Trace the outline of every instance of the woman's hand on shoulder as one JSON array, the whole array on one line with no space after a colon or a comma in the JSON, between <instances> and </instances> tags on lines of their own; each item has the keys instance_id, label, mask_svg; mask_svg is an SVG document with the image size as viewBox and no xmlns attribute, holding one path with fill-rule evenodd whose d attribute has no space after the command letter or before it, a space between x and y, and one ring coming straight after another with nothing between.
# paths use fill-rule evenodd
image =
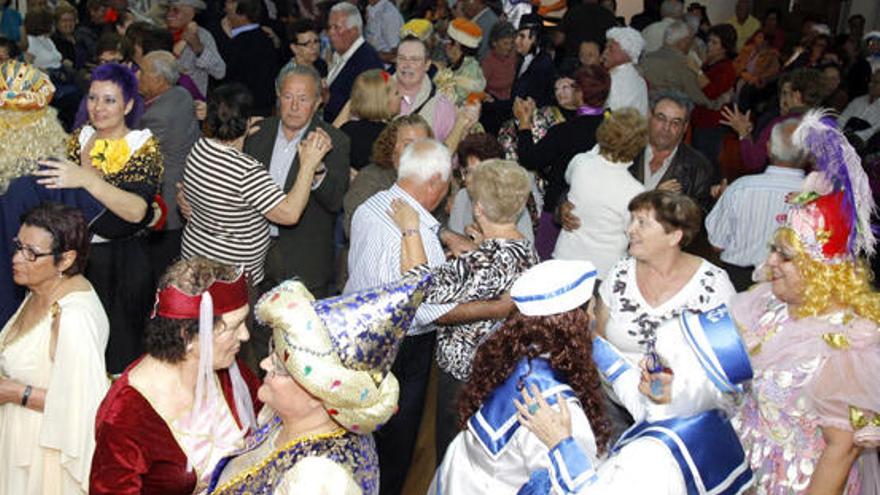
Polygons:
<instances>
[{"instance_id":1,"label":"woman's hand on shoulder","mask_svg":"<svg viewBox=\"0 0 880 495\"><path fill-rule=\"evenodd\" d=\"M405 231L418 230L420 223L418 212L404 200L398 198L392 201L388 213L399 229L403 232Z\"/></svg>"},{"instance_id":2,"label":"woman's hand on shoulder","mask_svg":"<svg viewBox=\"0 0 880 495\"><path fill-rule=\"evenodd\" d=\"M559 411L554 410L546 401L541 394L536 385L531 384L531 393L524 387L522 391L522 402L514 399L514 404L519 413L518 417L519 423L527 428L550 450L562 441L572 435L571 416L566 401L560 394L556 394L556 400L559 407Z\"/></svg>"},{"instance_id":3,"label":"woman's hand on shoulder","mask_svg":"<svg viewBox=\"0 0 880 495\"><path fill-rule=\"evenodd\" d=\"M41 168L34 172L34 175L42 178L36 182L50 189L75 188L88 188L96 182L102 179L96 170L83 167L65 160L65 161L48 159L37 161Z\"/></svg>"}]
</instances>

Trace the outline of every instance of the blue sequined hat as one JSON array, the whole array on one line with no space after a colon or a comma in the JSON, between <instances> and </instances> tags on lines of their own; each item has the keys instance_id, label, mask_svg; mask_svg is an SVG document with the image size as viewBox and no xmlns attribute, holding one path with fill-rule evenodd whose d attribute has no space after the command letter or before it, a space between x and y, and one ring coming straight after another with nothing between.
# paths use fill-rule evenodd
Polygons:
<instances>
[{"instance_id":1,"label":"blue sequined hat","mask_svg":"<svg viewBox=\"0 0 880 495\"><path fill-rule=\"evenodd\" d=\"M562 313L578 307L588 301L592 296L597 277L597 271L594 265L588 261L572 260L548 260L532 267L522 274L512 286L510 292L511 298L521 313L528 316L544 316Z\"/></svg>"},{"instance_id":2,"label":"blue sequined hat","mask_svg":"<svg viewBox=\"0 0 880 495\"><path fill-rule=\"evenodd\" d=\"M752 379L753 373L749 357L739 333L726 305L722 304L714 309L700 313L685 311L680 318L680 326L684 339L692 349L706 374L719 390L726 393L742 392L742 383Z\"/></svg>"},{"instance_id":3,"label":"blue sequined hat","mask_svg":"<svg viewBox=\"0 0 880 495\"><path fill-rule=\"evenodd\" d=\"M413 274L391 284L342 296L316 301L301 282L291 280L284 282L261 297L254 312L260 321L272 327L276 354L292 377L312 395L322 400L326 410L336 422L354 433L370 433L385 423L396 410L399 388L396 378L389 371L397 352L400 342L409 328L431 277L425 273L417 275Z\"/></svg>"}]
</instances>

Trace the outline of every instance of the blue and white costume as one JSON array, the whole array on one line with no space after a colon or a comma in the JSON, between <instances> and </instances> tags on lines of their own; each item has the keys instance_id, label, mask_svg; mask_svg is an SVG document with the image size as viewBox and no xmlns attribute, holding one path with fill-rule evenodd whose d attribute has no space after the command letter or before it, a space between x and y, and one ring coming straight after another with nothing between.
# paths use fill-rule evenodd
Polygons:
<instances>
[{"instance_id":1,"label":"blue and white costume","mask_svg":"<svg viewBox=\"0 0 880 495\"><path fill-rule=\"evenodd\" d=\"M489 395L480 408L467 422L467 429L459 433L448 448L442 463L437 470L428 493L433 495L446 494L515 494L528 480L531 472L548 470L552 462L546 446L530 431L519 424L514 399L521 399L521 390L535 385L551 407L556 407L556 395L561 394L570 411L574 435L570 440L589 461L592 466L597 460L596 442L589 422L574 391L565 381L565 377L552 368L548 360L540 357L534 359L522 358L510 376ZM511 295L519 310L525 315L534 316L560 313L579 307L590 298L596 278L595 266L587 262L552 260L535 266L521 276L511 289ZM585 480L592 473L581 473Z\"/></svg>"},{"instance_id":2,"label":"blue and white costume","mask_svg":"<svg viewBox=\"0 0 880 495\"><path fill-rule=\"evenodd\" d=\"M657 352L673 370L672 402L665 405L655 404L639 392L640 370L631 365L616 348L600 337L594 339L593 355L596 364L637 422L616 441L608 459L596 468L573 441L566 439L549 451L550 467L546 473L536 472L520 494L556 493L588 495L646 493L657 495L737 495L746 491L753 483L753 477L737 435L727 419L726 409L732 405L732 395L741 392L739 383L751 379L752 372L747 354L725 305L705 313L686 313L668 324L680 327L657 332Z\"/></svg>"}]
</instances>

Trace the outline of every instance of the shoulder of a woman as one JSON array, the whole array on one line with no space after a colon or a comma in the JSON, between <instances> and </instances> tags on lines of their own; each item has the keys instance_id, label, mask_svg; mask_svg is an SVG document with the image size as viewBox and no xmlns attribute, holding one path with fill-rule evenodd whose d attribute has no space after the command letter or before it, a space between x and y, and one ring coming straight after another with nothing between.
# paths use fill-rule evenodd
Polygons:
<instances>
[{"instance_id":1,"label":"shoulder of a woman","mask_svg":"<svg viewBox=\"0 0 880 495\"><path fill-rule=\"evenodd\" d=\"M158 146L158 141L149 129L144 129L142 130L130 130L125 137L126 142L133 153L136 153L142 149L147 143Z\"/></svg>"},{"instance_id":2,"label":"shoulder of a woman","mask_svg":"<svg viewBox=\"0 0 880 495\"><path fill-rule=\"evenodd\" d=\"M78 143L80 147L84 147L87 143L96 132L94 128L90 125L86 124L71 134L71 140L75 139Z\"/></svg>"}]
</instances>

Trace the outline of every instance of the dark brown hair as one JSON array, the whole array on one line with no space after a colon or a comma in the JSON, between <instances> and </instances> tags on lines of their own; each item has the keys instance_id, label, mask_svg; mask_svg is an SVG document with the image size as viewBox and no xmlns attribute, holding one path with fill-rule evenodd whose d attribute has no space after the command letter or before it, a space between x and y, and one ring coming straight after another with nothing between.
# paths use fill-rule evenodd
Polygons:
<instances>
[{"instance_id":1,"label":"dark brown hair","mask_svg":"<svg viewBox=\"0 0 880 495\"><path fill-rule=\"evenodd\" d=\"M26 212L21 219L21 225L40 228L48 232L52 238L52 246L53 260L56 265L61 261L62 254L67 251L75 251L76 257L70 267L63 272L64 275L71 276L79 274L84 271L87 264L90 245L90 235L83 213L77 208L56 203L46 202Z\"/></svg>"},{"instance_id":2,"label":"dark brown hair","mask_svg":"<svg viewBox=\"0 0 880 495\"><path fill-rule=\"evenodd\" d=\"M628 206L628 212L633 212L643 210L653 211L656 219L662 226L665 232L669 233L675 230L681 230L682 236L678 246L684 247L691 243L700 230L702 218L700 209L696 202L688 196L680 193L661 190L651 190L639 194L632 199Z\"/></svg>"},{"instance_id":3,"label":"dark brown hair","mask_svg":"<svg viewBox=\"0 0 880 495\"><path fill-rule=\"evenodd\" d=\"M737 33L734 27L729 24L718 24L710 28L708 32L708 36L716 36L719 40L728 58L735 58L736 54L737 37Z\"/></svg>"},{"instance_id":4,"label":"dark brown hair","mask_svg":"<svg viewBox=\"0 0 880 495\"><path fill-rule=\"evenodd\" d=\"M594 64L582 67L576 71L573 77L582 94L583 98L584 104L595 107L603 107L610 91L611 83L610 74L603 66Z\"/></svg>"},{"instance_id":5,"label":"dark brown hair","mask_svg":"<svg viewBox=\"0 0 880 495\"><path fill-rule=\"evenodd\" d=\"M563 374L579 399L593 431L599 452L604 452L610 438L610 427L605 416L598 372L592 361L592 343L589 333L589 318L584 310L579 308L564 313L546 316L526 316L516 311L478 349L475 356L469 381L462 390L459 402L460 428L464 429L469 418L475 414L489 394L509 377L520 360L525 357L532 359L548 356L552 369Z\"/></svg>"},{"instance_id":6,"label":"dark brown hair","mask_svg":"<svg viewBox=\"0 0 880 495\"><path fill-rule=\"evenodd\" d=\"M474 156L481 161L496 158L503 158L504 152L496 137L487 133L483 132L470 134L461 141L458 146L457 151L460 163L464 164L469 156Z\"/></svg>"},{"instance_id":7,"label":"dark brown hair","mask_svg":"<svg viewBox=\"0 0 880 495\"><path fill-rule=\"evenodd\" d=\"M382 168L390 169L394 169L393 156L394 149L397 143L398 133L401 128L405 127L416 126L421 127L425 130L428 137L433 138L433 132L430 126L420 114L410 114L405 116L400 116L391 121L381 132L373 144L371 155L371 162Z\"/></svg>"}]
</instances>

